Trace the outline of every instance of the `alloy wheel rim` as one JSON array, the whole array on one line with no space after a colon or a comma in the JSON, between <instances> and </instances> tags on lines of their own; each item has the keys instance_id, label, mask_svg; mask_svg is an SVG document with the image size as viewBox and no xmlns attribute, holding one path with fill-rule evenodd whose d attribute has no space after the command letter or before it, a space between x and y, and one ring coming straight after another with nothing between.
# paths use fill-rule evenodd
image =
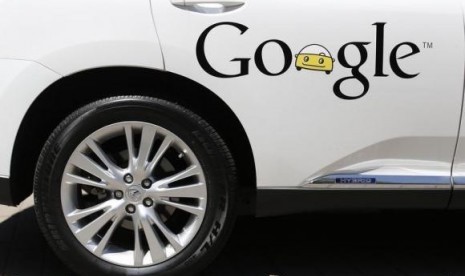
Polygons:
<instances>
[{"instance_id":1,"label":"alloy wheel rim","mask_svg":"<svg viewBox=\"0 0 465 276\"><path fill-rule=\"evenodd\" d=\"M159 126L145 122L129 121L114 124L100 128L87 137L79 144L70 157L64 171L61 184L61 199L63 212L69 228L80 243L95 256L114 264L135 267L149 266L161 263L174 257L187 247L199 230L205 216L207 201L207 190L204 173L196 156L183 140L171 132Z\"/></svg>"}]
</instances>

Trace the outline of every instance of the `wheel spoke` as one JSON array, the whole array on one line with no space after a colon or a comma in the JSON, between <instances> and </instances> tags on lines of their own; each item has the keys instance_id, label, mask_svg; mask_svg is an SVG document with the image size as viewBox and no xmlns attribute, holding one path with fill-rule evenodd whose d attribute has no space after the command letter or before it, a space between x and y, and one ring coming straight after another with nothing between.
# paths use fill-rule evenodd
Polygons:
<instances>
[{"instance_id":1,"label":"wheel spoke","mask_svg":"<svg viewBox=\"0 0 465 276\"><path fill-rule=\"evenodd\" d=\"M63 181L70 184L80 184L97 188L106 189L110 188L105 184L100 182L98 182L94 181L86 178L69 173L65 173L63 177Z\"/></svg>"},{"instance_id":2,"label":"wheel spoke","mask_svg":"<svg viewBox=\"0 0 465 276\"><path fill-rule=\"evenodd\" d=\"M170 201L168 200L159 200L159 204L160 203L167 205L183 210L187 212L198 216L203 214L204 213L204 209L202 208L184 204Z\"/></svg>"},{"instance_id":3,"label":"wheel spoke","mask_svg":"<svg viewBox=\"0 0 465 276\"><path fill-rule=\"evenodd\" d=\"M103 238L101 240L98 245L94 250L94 253L99 256L103 254L104 249L107 247L108 243L112 236L115 230L120 224L124 217L124 213L120 211L116 216L110 227L107 231Z\"/></svg>"},{"instance_id":4,"label":"wheel spoke","mask_svg":"<svg viewBox=\"0 0 465 276\"><path fill-rule=\"evenodd\" d=\"M70 163L79 168L91 174L108 183L114 180L114 176L108 171L104 169L94 161L80 152L78 152L77 154L70 159Z\"/></svg>"},{"instance_id":5,"label":"wheel spoke","mask_svg":"<svg viewBox=\"0 0 465 276\"><path fill-rule=\"evenodd\" d=\"M146 174L150 174L155 168L167 150L171 145L173 141L173 137L169 136L171 135L166 135L164 138L162 143L158 149L154 157L147 167L146 172Z\"/></svg>"},{"instance_id":6,"label":"wheel spoke","mask_svg":"<svg viewBox=\"0 0 465 276\"><path fill-rule=\"evenodd\" d=\"M113 174L117 174L115 173L120 170L110 159L109 157L93 139L88 139L86 142L86 143L89 147L98 157Z\"/></svg>"},{"instance_id":7,"label":"wheel spoke","mask_svg":"<svg viewBox=\"0 0 465 276\"><path fill-rule=\"evenodd\" d=\"M78 230L75 234L77 238L81 241L81 243L85 244L91 240L100 230L103 226L107 224L109 221L115 217L115 214L118 209L119 208L111 208L94 220L88 224L84 227Z\"/></svg>"},{"instance_id":8,"label":"wheel spoke","mask_svg":"<svg viewBox=\"0 0 465 276\"><path fill-rule=\"evenodd\" d=\"M145 167L148 162L149 157L152 147L156 133L156 130L153 128L148 126L144 126L142 130L141 141L139 149L139 151L137 159L137 168L145 171Z\"/></svg>"},{"instance_id":9,"label":"wheel spoke","mask_svg":"<svg viewBox=\"0 0 465 276\"><path fill-rule=\"evenodd\" d=\"M93 131L90 135L83 139L71 155L64 169L61 180L61 205L66 222L76 239L95 257L112 264L135 269L150 265L157 265L175 256L191 243L199 231L204 220L208 197L206 177L197 156L182 139L168 129L163 128L152 123L137 120L116 122ZM179 214L181 219L175 230L165 219L176 221ZM187 220L181 218L187 215Z\"/></svg>"},{"instance_id":10,"label":"wheel spoke","mask_svg":"<svg viewBox=\"0 0 465 276\"><path fill-rule=\"evenodd\" d=\"M152 258L152 262L158 262L163 261L167 258L165 253L165 249L163 244L157 233L154 231L153 227L146 217L145 216L141 218L141 223L144 233L146 237L150 252L151 258Z\"/></svg>"},{"instance_id":11,"label":"wheel spoke","mask_svg":"<svg viewBox=\"0 0 465 276\"><path fill-rule=\"evenodd\" d=\"M176 252L182 251L183 247L183 246L180 241L179 237L175 234L168 228L166 226L162 221L159 216L155 213L153 209L148 213L148 215L150 219L158 228L163 234Z\"/></svg>"},{"instance_id":12,"label":"wheel spoke","mask_svg":"<svg viewBox=\"0 0 465 276\"><path fill-rule=\"evenodd\" d=\"M125 126L124 128L127 145L128 153L128 159L129 165L128 163L128 168L132 169L134 166L134 161L136 157L135 154L135 152L133 140L133 134L132 127L130 126Z\"/></svg>"},{"instance_id":13,"label":"wheel spoke","mask_svg":"<svg viewBox=\"0 0 465 276\"><path fill-rule=\"evenodd\" d=\"M139 266L143 265L144 252L143 252L140 237L140 230L141 223L139 217L140 216L133 216L134 237L134 264L135 266Z\"/></svg>"},{"instance_id":14,"label":"wheel spoke","mask_svg":"<svg viewBox=\"0 0 465 276\"><path fill-rule=\"evenodd\" d=\"M155 191L154 192L150 191L150 194L155 197L165 197L188 198L206 198L207 193L205 184L201 183L196 183L198 184L194 184L182 186L171 188L160 188Z\"/></svg>"},{"instance_id":15,"label":"wheel spoke","mask_svg":"<svg viewBox=\"0 0 465 276\"><path fill-rule=\"evenodd\" d=\"M103 211L110 208L115 205L116 205L117 201L117 200L112 199L107 201L106 201L91 207L84 209L78 209L72 212L66 216L68 220L72 223L74 223L79 220L95 213L101 211Z\"/></svg>"},{"instance_id":16,"label":"wheel spoke","mask_svg":"<svg viewBox=\"0 0 465 276\"><path fill-rule=\"evenodd\" d=\"M192 165L183 171L163 179L156 181L154 185L156 187L164 187L174 182L193 176L198 175L201 173L201 169L197 166L196 165Z\"/></svg>"}]
</instances>

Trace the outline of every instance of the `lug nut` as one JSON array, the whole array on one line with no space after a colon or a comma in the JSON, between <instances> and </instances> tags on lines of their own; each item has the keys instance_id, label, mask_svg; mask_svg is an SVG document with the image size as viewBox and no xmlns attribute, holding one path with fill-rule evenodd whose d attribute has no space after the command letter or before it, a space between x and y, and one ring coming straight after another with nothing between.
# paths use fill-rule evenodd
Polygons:
<instances>
[{"instance_id":1,"label":"lug nut","mask_svg":"<svg viewBox=\"0 0 465 276\"><path fill-rule=\"evenodd\" d=\"M122 191L118 190L119 191L115 191L114 194L115 198L118 199L122 199L124 195L124 193Z\"/></svg>"},{"instance_id":2,"label":"lug nut","mask_svg":"<svg viewBox=\"0 0 465 276\"><path fill-rule=\"evenodd\" d=\"M134 180L132 175L128 173L128 175L127 173L124 177L124 181L129 184L133 182Z\"/></svg>"},{"instance_id":3,"label":"lug nut","mask_svg":"<svg viewBox=\"0 0 465 276\"><path fill-rule=\"evenodd\" d=\"M153 206L153 200L150 198L145 198L143 201L143 203L145 207L149 207Z\"/></svg>"},{"instance_id":4,"label":"lug nut","mask_svg":"<svg viewBox=\"0 0 465 276\"><path fill-rule=\"evenodd\" d=\"M153 182L149 179L144 179L141 184L143 188L148 189L151 187L152 183Z\"/></svg>"},{"instance_id":5,"label":"lug nut","mask_svg":"<svg viewBox=\"0 0 465 276\"><path fill-rule=\"evenodd\" d=\"M134 205L130 204L128 204L125 209L126 209L126 212L130 214L131 214L135 213L136 209L136 207Z\"/></svg>"}]
</instances>

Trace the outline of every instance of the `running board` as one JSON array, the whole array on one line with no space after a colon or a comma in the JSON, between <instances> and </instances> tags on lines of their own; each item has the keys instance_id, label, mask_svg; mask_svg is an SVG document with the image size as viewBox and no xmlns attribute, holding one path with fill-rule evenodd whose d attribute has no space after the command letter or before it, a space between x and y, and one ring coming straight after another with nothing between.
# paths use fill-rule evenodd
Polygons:
<instances>
[{"instance_id":1,"label":"running board","mask_svg":"<svg viewBox=\"0 0 465 276\"><path fill-rule=\"evenodd\" d=\"M276 187L265 187L257 189L256 216L261 217L283 215L321 211L379 210L421 210L425 209L438 210L443 210L447 208L450 197L450 190L442 189L345 189L317 189ZM456 206L456 209L464 209L465 206Z\"/></svg>"}]
</instances>

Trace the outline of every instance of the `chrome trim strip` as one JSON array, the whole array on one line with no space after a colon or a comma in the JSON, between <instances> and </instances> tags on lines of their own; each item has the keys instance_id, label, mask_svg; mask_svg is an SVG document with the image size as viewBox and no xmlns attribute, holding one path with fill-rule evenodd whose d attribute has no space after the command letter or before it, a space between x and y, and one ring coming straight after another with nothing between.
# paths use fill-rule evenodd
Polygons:
<instances>
[{"instance_id":1,"label":"chrome trim strip","mask_svg":"<svg viewBox=\"0 0 465 276\"><path fill-rule=\"evenodd\" d=\"M438 185L430 184L310 184L303 187L304 189L313 190L328 190L332 189L339 190L405 190L413 190L411 189L420 190L447 190L451 189L451 186L442 184Z\"/></svg>"},{"instance_id":2,"label":"chrome trim strip","mask_svg":"<svg viewBox=\"0 0 465 276\"><path fill-rule=\"evenodd\" d=\"M307 182L309 184L339 183L354 184L397 184L401 185L404 184L417 184L440 185L450 185L450 176L439 176L399 175L384 175L364 174L360 174L356 173L354 174L335 174L323 176ZM345 182L339 182L341 181L347 181Z\"/></svg>"},{"instance_id":3,"label":"chrome trim strip","mask_svg":"<svg viewBox=\"0 0 465 276\"><path fill-rule=\"evenodd\" d=\"M343 184L311 184L313 185L295 187L277 186L264 186L256 188L259 190L294 190L306 191L337 190L389 190L393 191L400 190L450 190L450 186L442 185L426 185L410 184L394 185L390 184L386 185L370 184L363 185Z\"/></svg>"},{"instance_id":4,"label":"chrome trim strip","mask_svg":"<svg viewBox=\"0 0 465 276\"><path fill-rule=\"evenodd\" d=\"M371 174L368 172L342 172L340 173L330 174L306 180L301 186L302 188L315 190L328 189L357 190L388 190L411 189L443 189L448 190L452 188L452 185L450 175L383 175Z\"/></svg>"},{"instance_id":5,"label":"chrome trim strip","mask_svg":"<svg viewBox=\"0 0 465 276\"><path fill-rule=\"evenodd\" d=\"M456 176L453 176L454 187L453 185L454 190L465 190L465 176L463 175L455 175Z\"/></svg>"}]
</instances>

